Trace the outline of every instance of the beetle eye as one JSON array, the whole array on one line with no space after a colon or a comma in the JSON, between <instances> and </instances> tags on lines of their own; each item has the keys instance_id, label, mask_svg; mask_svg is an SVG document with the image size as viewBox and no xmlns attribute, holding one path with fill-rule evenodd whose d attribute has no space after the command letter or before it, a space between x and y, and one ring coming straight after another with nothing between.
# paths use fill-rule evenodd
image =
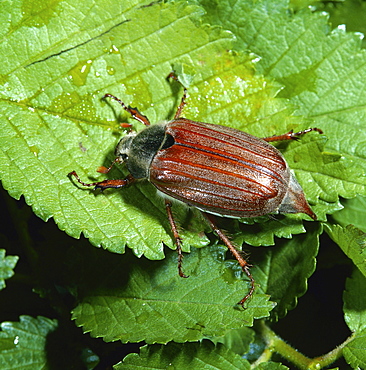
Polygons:
<instances>
[{"instance_id":1,"label":"beetle eye","mask_svg":"<svg viewBox=\"0 0 366 370\"><path fill-rule=\"evenodd\" d=\"M163 142L162 147L161 145L161 150L163 149L167 149L174 145L175 141L172 135L168 134L166 134L166 135Z\"/></svg>"}]
</instances>

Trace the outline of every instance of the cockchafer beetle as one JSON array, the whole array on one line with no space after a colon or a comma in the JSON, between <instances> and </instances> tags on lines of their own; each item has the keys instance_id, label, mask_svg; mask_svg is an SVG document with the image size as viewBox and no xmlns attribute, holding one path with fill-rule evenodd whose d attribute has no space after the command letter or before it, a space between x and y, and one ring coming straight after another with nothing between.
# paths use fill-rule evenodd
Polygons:
<instances>
[{"instance_id":1,"label":"cockchafer beetle","mask_svg":"<svg viewBox=\"0 0 366 370\"><path fill-rule=\"evenodd\" d=\"M254 292L255 282L250 270L250 265L222 230L216 226L215 215L237 218L255 217L273 213L305 213L314 220L318 219L305 198L304 192L292 173L281 152L267 142L297 139L302 135L312 131L323 132L317 128L311 128L295 133L291 131L283 135L260 138L232 128L214 124L193 121L182 117L182 111L186 103L187 89L183 86L184 90L182 98L173 120L151 125L147 117L143 115L136 109L125 105L119 98L107 93L103 98L113 98L136 120L148 127L137 133L130 133L120 140L115 151L117 157L109 168L99 167L98 172L107 173L115 163L125 163L130 173L125 179L112 179L91 183L83 183L75 171L70 172L68 176L74 176L79 183L88 187L93 186L102 190L109 188L121 188L129 185L139 179L146 179L156 187L164 196L167 214L177 248L178 256L178 269L180 277L187 277L182 270L182 246L176 223L171 210L172 204L170 197L201 210L211 227L235 257L250 281L250 291L237 303L243 306L245 302ZM173 71L168 77L180 82Z\"/></svg>"}]
</instances>

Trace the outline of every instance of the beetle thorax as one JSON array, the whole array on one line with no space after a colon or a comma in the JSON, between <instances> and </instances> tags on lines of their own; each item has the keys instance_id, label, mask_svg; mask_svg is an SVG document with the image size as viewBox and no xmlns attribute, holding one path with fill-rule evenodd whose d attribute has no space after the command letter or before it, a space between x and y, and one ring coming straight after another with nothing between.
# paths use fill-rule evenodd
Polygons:
<instances>
[{"instance_id":1,"label":"beetle thorax","mask_svg":"<svg viewBox=\"0 0 366 370\"><path fill-rule=\"evenodd\" d=\"M117 157L120 157L127 167L132 176L136 179L149 178L149 170L151 162L158 151L168 145L172 145L173 143L170 137L168 139L165 131L166 123L162 123L149 126L137 133L132 133L121 139L116 148L115 153Z\"/></svg>"}]
</instances>

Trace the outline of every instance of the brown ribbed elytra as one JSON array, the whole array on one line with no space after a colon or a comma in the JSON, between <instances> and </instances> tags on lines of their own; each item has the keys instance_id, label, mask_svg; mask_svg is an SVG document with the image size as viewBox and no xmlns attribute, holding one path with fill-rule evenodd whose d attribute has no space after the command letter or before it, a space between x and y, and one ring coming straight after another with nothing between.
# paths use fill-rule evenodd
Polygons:
<instances>
[{"instance_id":1,"label":"brown ribbed elytra","mask_svg":"<svg viewBox=\"0 0 366 370\"><path fill-rule=\"evenodd\" d=\"M171 208L172 204L170 197L201 210L210 226L232 253L251 282L249 291L238 303L243 306L247 299L253 295L255 288L255 282L250 270L250 265L223 231L218 228L213 215L238 218L255 217L272 213L305 213L316 221L316 216L305 199L303 190L291 172L282 154L268 142L280 140L291 140L311 131L323 132L319 129L313 128L295 133L291 131L283 135L269 137L261 139L244 132L232 128L214 124L193 121L181 117L186 97L186 88L173 120L153 125L137 109L126 106L121 100L110 94L104 96L115 100L135 119L145 124L146 128L138 133L130 133L119 141L115 152L117 157L109 168L100 167L98 171L107 174L115 163L125 163L130 173L125 179L109 180L92 183L83 183L75 171L70 172L69 176L74 176L81 185L103 189L124 187L134 183L136 179L146 179L162 193L166 195L165 206L178 253L178 272L181 277L187 277L182 270L182 248L181 241ZM168 77L178 80L173 72Z\"/></svg>"},{"instance_id":2,"label":"brown ribbed elytra","mask_svg":"<svg viewBox=\"0 0 366 370\"><path fill-rule=\"evenodd\" d=\"M222 126L188 120L181 118L168 123L166 127L166 134L173 137L175 143L171 147L158 151L151 162L149 176L149 181L164 193L207 212L232 217L253 217L271 213L279 207L286 193L290 175L287 164L282 155L275 147L258 138L241 131Z\"/></svg>"}]
</instances>

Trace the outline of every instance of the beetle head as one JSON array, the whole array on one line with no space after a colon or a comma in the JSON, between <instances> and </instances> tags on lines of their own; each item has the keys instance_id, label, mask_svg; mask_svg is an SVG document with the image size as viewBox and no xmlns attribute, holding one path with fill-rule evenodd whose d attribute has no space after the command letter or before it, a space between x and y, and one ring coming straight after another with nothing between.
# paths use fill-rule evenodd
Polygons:
<instances>
[{"instance_id":1,"label":"beetle head","mask_svg":"<svg viewBox=\"0 0 366 370\"><path fill-rule=\"evenodd\" d=\"M124 137L119 141L115 150L115 155L120 158L121 162L125 162L128 158L129 157L129 153L132 141L136 136L136 132L134 132L129 134Z\"/></svg>"}]
</instances>

